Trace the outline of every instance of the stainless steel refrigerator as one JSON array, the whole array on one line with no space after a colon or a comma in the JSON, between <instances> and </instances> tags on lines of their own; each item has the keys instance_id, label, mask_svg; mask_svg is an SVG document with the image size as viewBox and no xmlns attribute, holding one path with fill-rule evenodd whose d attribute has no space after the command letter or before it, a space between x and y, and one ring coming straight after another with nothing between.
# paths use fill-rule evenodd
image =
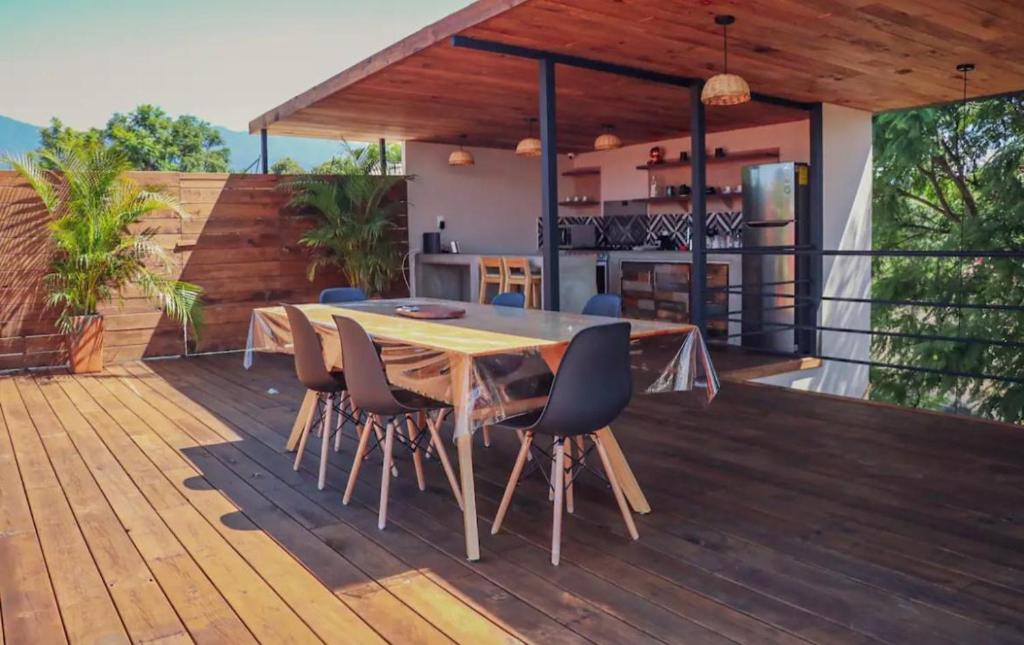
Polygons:
<instances>
[{"instance_id":1,"label":"stainless steel refrigerator","mask_svg":"<svg viewBox=\"0 0 1024 645\"><path fill-rule=\"evenodd\" d=\"M743 246L745 250L758 249L767 250L780 247L792 249L802 236L799 230L806 227L809 216L809 166L803 163L785 162L744 167L742 172L743 204ZM742 301L742 343L745 347L795 353L797 337L794 325L797 300L793 297L797 292L797 281L806 278L800 275L794 255L751 254L746 252L742 257L743 294Z\"/></svg>"}]
</instances>

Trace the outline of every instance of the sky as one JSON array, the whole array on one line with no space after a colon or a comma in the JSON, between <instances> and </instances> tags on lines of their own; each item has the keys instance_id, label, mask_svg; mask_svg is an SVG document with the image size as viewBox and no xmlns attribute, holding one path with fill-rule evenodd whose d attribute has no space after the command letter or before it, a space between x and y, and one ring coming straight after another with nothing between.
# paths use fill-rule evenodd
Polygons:
<instances>
[{"instance_id":1,"label":"sky","mask_svg":"<svg viewBox=\"0 0 1024 645\"><path fill-rule=\"evenodd\" d=\"M113 112L128 112L141 103L155 103L173 115L193 114L215 124L245 131L253 118L396 41L466 5L467 0L0 0L0 114L35 124L46 124L52 115L77 128L102 126Z\"/></svg>"}]
</instances>

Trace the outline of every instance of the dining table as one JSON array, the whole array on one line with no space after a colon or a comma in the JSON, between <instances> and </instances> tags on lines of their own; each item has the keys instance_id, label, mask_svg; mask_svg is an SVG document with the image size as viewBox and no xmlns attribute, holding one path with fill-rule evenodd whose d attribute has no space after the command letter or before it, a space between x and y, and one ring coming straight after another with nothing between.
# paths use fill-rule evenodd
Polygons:
<instances>
[{"instance_id":1,"label":"dining table","mask_svg":"<svg viewBox=\"0 0 1024 645\"><path fill-rule=\"evenodd\" d=\"M340 339L333 316L344 316L359 322L377 346L390 383L451 406L453 413L453 438L457 448L463 507L467 559L478 560L480 552L473 466L473 435L476 430L543 407L552 381L570 341L579 331L593 326L625 321L631 324L631 364L635 395L686 391L709 403L719 391L719 382L699 328L680 322L609 318L571 313L422 298L374 299L346 303L297 305L308 317L320 339L326 366L333 370L344 370ZM253 309L244 359L245 368L251 367L257 352L292 353L292 337L284 307L274 306ZM607 450L611 466L631 507L638 513L650 512L649 505L610 427L597 432ZM316 402L315 393L307 391L285 447L294 452L305 421ZM420 310L448 310L454 317L442 319L411 318Z\"/></svg>"}]
</instances>

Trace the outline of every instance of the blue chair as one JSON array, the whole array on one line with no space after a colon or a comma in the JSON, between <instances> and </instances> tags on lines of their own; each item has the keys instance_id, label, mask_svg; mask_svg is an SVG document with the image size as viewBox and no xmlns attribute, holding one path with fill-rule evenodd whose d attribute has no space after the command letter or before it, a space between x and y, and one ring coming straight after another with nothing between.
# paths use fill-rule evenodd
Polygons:
<instances>
[{"instance_id":1,"label":"blue chair","mask_svg":"<svg viewBox=\"0 0 1024 645\"><path fill-rule=\"evenodd\" d=\"M361 301L367 299L365 292L361 289L357 287L340 287L324 289L320 294L319 301L322 304L342 303Z\"/></svg>"},{"instance_id":2,"label":"blue chair","mask_svg":"<svg viewBox=\"0 0 1024 645\"><path fill-rule=\"evenodd\" d=\"M524 308L525 304L525 294L518 292L504 292L495 296L491 302L492 305L497 306L517 308Z\"/></svg>"},{"instance_id":3,"label":"blue chair","mask_svg":"<svg viewBox=\"0 0 1024 645\"><path fill-rule=\"evenodd\" d=\"M616 318L621 317L622 305L621 296L614 294L597 294L590 298L583 309L581 314Z\"/></svg>"}]
</instances>

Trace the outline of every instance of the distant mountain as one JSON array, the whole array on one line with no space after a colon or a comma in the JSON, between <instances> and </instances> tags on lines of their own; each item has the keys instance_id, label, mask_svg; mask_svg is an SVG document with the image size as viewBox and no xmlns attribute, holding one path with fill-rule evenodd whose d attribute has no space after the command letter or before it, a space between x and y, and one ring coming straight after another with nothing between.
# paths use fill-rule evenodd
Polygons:
<instances>
[{"instance_id":1,"label":"distant mountain","mask_svg":"<svg viewBox=\"0 0 1024 645\"><path fill-rule=\"evenodd\" d=\"M17 154L23 154L38 147L40 138L39 132L40 127L6 117L0 115L0 153Z\"/></svg>"},{"instance_id":2,"label":"distant mountain","mask_svg":"<svg viewBox=\"0 0 1024 645\"><path fill-rule=\"evenodd\" d=\"M283 157L292 157L304 168L309 169L331 158L343 154L340 142L329 140L271 136L268 141L268 156L271 163ZM40 126L30 124L0 115L0 153L23 154L32 151L39 146L40 138L39 134ZM230 149L232 170L244 171L255 163L260 154L260 145L259 136L231 130L221 126L215 126Z\"/></svg>"}]
</instances>

